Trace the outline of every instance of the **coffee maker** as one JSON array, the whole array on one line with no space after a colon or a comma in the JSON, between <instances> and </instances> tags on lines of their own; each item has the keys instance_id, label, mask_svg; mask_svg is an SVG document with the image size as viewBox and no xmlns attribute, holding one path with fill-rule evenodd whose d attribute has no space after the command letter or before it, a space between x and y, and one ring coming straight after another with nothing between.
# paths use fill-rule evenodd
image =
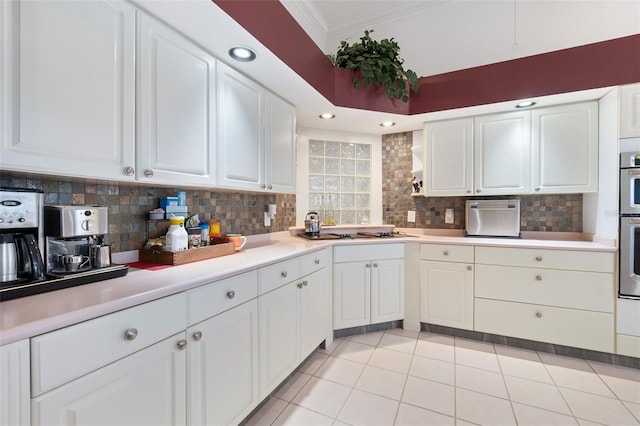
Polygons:
<instances>
[{"instance_id":1,"label":"coffee maker","mask_svg":"<svg viewBox=\"0 0 640 426\"><path fill-rule=\"evenodd\" d=\"M41 255L43 246L43 192L38 190L9 188L0 188L0 284L4 287L31 281L45 280L43 260Z\"/></svg>"},{"instance_id":2,"label":"coffee maker","mask_svg":"<svg viewBox=\"0 0 640 426\"><path fill-rule=\"evenodd\" d=\"M99 269L111 266L110 246L103 243L108 230L108 208L95 206L44 206L46 268L48 275L62 275L89 271L93 269Z\"/></svg>"}]
</instances>

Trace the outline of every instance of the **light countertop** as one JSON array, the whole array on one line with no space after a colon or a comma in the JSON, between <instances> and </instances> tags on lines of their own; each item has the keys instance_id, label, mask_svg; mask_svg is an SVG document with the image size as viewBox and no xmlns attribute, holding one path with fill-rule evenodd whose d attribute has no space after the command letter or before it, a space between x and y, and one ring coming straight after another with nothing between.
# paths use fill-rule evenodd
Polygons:
<instances>
[{"instance_id":1,"label":"light countertop","mask_svg":"<svg viewBox=\"0 0 640 426\"><path fill-rule=\"evenodd\" d=\"M616 246L585 241L571 240L468 238L454 234L434 235L419 229L398 229L416 237L376 239L308 241L283 232L250 237L243 251L226 256L179 266L168 267L160 270L147 270L130 268L129 273L123 277L8 301L0 302L0 345L31 337L190 289L250 270L264 266L337 244L383 244L395 242L408 242L508 247L615 252Z\"/></svg>"}]
</instances>

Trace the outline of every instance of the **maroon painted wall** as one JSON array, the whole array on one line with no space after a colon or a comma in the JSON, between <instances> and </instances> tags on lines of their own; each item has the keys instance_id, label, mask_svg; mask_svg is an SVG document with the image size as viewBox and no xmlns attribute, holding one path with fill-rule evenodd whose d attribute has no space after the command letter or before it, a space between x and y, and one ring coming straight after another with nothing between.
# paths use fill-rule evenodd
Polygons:
<instances>
[{"instance_id":1,"label":"maroon painted wall","mask_svg":"<svg viewBox=\"0 0 640 426\"><path fill-rule=\"evenodd\" d=\"M420 91L412 94L409 104L389 100L374 93L352 87L348 71L334 68L325 56L278 0L212 0L298 74L333 103L338 106L404 114L416 114L575 91L632 83L640 81L640 34L543 54L437 75L420 78Z\"/></svg>"}]
</instances>

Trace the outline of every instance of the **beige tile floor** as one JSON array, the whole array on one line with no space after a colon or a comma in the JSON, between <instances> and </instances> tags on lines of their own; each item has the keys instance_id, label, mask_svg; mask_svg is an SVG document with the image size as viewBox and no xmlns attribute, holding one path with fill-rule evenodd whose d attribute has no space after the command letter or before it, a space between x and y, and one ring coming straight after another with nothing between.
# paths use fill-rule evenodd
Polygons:
<instances>
[{"instance_id":1,"label":"beige tile floor","mask_svg":"<svg viewBox=\"0 0 640 426\"><path fill-rule=\"evenodd\" d=\"M424 332L417 333L394 329L337 339L330 348L317 350L259 411L248 420L247 425L381 425L584 425L640 425L640 370L566 357Z\"/></svg>"}]
</instances>

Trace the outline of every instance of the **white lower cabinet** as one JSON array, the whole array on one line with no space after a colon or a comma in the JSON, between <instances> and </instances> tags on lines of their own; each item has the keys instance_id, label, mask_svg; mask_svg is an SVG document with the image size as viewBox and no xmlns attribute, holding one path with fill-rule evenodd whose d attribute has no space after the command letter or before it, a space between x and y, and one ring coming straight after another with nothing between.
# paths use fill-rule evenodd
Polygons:
<instances>
[{"instance_id":1,"label":"white lower cabinet","mask_svg":"<svg viewBox=\"0 0 640 426\"><path fill-rule=\"evenodd\" d=\"M121 425L184 425L186 421L186 385L185 381L186 353L183 346L178 346L178 342L184 342L184 332L173 336L37 397L32 400L32 425L72 425L76 426Z\"/></svg>"},{"instance_id":2,"label":"white lower cabinet","mask_svg":"<svg viewBox=\"0 0 640 426\"><path fill-rule=\"evenodd\" d=\"M284 276L292 280L258 297L259 326L259 345L260 399L267 397L297 366L304 359L327 337L328 307L328 286L326 266L327 256L318 255L318 263L313 263L315 271L303 276L290 274L292 268L303 273L310 271L304 266L304 255L298 264L287 261L261 269L259 288L267 290L273 287L273 281L278 282ZM278 277L273 274L279 270ZM271 283L265 281L270 279Z\"/></svg>"},{"instance_id":3,"label":"white lower cabinet","mask_svg":"<svg viewBox=\"0 0 640 426\"><path fill-rule=\"evenodd\" d=\"M9 344L0 347L0 390L0 426L30 425L30 369L29 340L23 340Z\"/></svg>"},{"instance_id":4,"label":"white lower cabinet","mask_svg":"<svg viewBox=\"0 0 640 426\"><path fill-rule=\"evenodd\" d=\"M615 284L614 279L614 254L565 250L524 249L491 247L476 247L475 299L474 326L478 331L605 352L614 352L615 329L614 312Z\"/></svg>"},{"instance_id":5,"label":"white lower cabinet","mask_svg":"<svg viewBox=\"0 0 640 426\"><path fill-rule=\"evenodd\" d=\"M471 246L431 245L421 245L420 290L421 322L471 330L473 329L473 311L474 281L473 268L474 250Z\"/></svg>"},{"instance_id":6,"label":"white lower cabinet","mask_svg":"<svg viewBox=\"0 0 640 426\"><path fill-rule=\"evenodd\" d=\"M228 278L191 290L187 292L189 326L187 330L188 350L187 374L188 378L187 420L189 425L229 425L239 423L258 403L258 332L257 271L254 270Z\"/></svg>"},{"instance_id":7,"label":"white lower cabinet","mask_svg":"<svg viewBox=\"0 0 640 426\"><path fill-rule=\"evenodd\" d=\"M334 248L333 311L333 329L340 329L396 320L404 319L404 243L401 244L338 246Z\"/></svg>"}]
</instances>

